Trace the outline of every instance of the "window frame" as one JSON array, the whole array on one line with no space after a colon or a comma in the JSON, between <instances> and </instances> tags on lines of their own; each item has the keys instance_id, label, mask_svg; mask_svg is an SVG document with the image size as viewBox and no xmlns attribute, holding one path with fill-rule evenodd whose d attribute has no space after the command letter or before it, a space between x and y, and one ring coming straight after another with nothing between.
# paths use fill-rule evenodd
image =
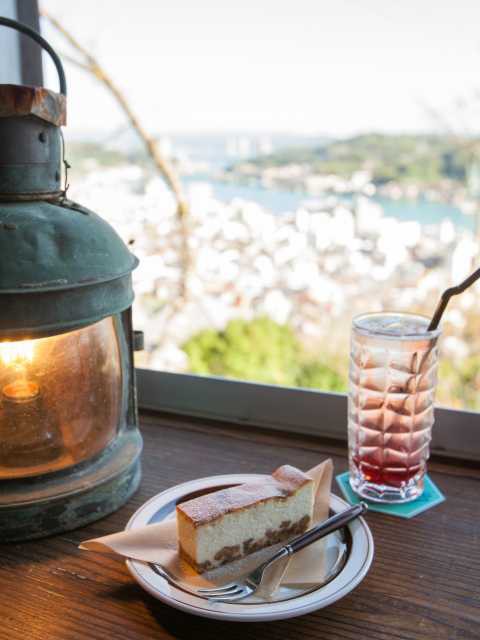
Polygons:
<instances>
[{"instance_id":1,"label":"window frame","mask_svg":"<svg viewBox=\"0 0 480 640\"><path fill-rule=\"evenodd\" d=\"M347 395L297 388L284 387L227 379L144 369L136 369L138 401L140 409L204 418L215 421L225 421L239 425L248 425L288 432L328 438L343 443L347 442ZM435 424L433 428L432 453L439 456L475 461L480 460L480 413L437 407L435 411ZM20 54L22 83L42 85L43 79L40 49L27 38L17 38ZM39 29L38 0L15 0L17 18L34 28Z\"/></svg>"},{"instance_id":2,"label":"window frame","mask_svg":"<svg viewBox=\"0 0 480 640\"><path fill-rule=\"evenodd\" d=\"M22 84L41 86L43 85L43 71L41 50L38 44L29 38L19 34L20 59ZM23 23L37 31L40 31L39 9L37 0L17 0L17 20Z\"/></svg>"},{"instance_id":3,"label":"window frame","mask_svg":"<svg viewBox=\"0 0 480 640\"><path fill-rule=\"evenodd\" d=\"M239 425L248 425L286 432L304 434L332 439L343 443L347 443L347 415L348 395L307 389L285 387L221 378L143 369L136 369L139 407L142 409L233 423ZM435 422L432 432L431 453L438 456L475 461L480 460L480 413L443 407L435 407Z\"/></svg>"},{"instance_id":4,"label":"window frame","mask_svg":"<svg viewBox=\"0 0 480 640\"><path fill-rule=\"evenodd\" d=\"M0 67L9 75L13 76L11 81L24 85L43 86L43 74L41 48L30 38L14 30L1 27L9 41L13 43L17 51L12 59L8 56L0 59ZM9 2L0 0L0 13L6 17L17 20L37 31L40 30L38 0L13 0ZM12 60L16 63L12 69Z\"/></svg>"}]
</instances>

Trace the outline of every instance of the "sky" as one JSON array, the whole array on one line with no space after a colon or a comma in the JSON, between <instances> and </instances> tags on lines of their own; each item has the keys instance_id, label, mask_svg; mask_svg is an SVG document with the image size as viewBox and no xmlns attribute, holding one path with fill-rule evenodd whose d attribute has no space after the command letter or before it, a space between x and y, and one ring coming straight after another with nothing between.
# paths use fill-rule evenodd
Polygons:
<instances>
[{"instance_id":1,"label":"sky","mask_svg":"<svg viewBox=\"0 0 480 640\"><path fill-rule=\"evenodd\" d=\"M85 0L73 3L62 0L40 0L40 6L60 20L99 60L125 93L146 126L155 133L196 132L278 132L346 136L365 131L409 132L431 130L441 126L432 109L455 126L472 126L469 113L465 117L455 105L460 101L480 100L480 3L476 0L239 0ZM69 126L75 131L113 131L122 126L125 118L98 81L66 62L69 85ZM42 31L60 53L71 52L60 36L42 19ZM51 66L47 69L47 86L57 87Z\"/></svg>"}]
</instances>

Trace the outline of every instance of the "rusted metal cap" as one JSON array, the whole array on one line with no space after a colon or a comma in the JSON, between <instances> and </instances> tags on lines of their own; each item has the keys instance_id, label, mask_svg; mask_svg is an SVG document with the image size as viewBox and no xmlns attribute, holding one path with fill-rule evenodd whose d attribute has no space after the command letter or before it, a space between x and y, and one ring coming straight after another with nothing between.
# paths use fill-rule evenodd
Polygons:
<instances>
[{"instance_id":1,"label":"rusted metal cap","mask_svg":"<svg viewBox=\"0 0 480 640\"><path fill-rule=\"evenodd\" d=\"M66 125L66 96L41 87L37 87L7 84L0 84L0 117L25 116L33 115L58 127Z\"/></svg>"}]
</instances>

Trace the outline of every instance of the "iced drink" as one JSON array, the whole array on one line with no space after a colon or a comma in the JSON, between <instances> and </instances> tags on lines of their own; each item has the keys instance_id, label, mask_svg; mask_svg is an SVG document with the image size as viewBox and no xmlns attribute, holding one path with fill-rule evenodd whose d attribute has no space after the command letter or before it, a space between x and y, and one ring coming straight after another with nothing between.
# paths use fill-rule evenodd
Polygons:
<instances>
[{"instance_id":1,"label":"iced drink","mask_svg":"<svg viewBox=\"0 0 480 640\"><path fill-rule=\"evenodd\" d=\"M372 313L356 317L353 322L351 346L348 429L349 445L350 484L356 493L371 500L390 503L407 502L421 496L434 418L434 397L437 378L438 349L436 344L441 330L427 331L429 319L418 315L395 313Z\"/></svg>"}]
</instances>

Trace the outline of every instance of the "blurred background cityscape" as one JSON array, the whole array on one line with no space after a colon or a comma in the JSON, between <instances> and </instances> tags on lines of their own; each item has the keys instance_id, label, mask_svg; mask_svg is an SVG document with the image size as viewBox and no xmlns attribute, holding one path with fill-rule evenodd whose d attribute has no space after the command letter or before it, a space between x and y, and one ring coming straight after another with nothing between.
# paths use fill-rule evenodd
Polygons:
<instances>
[{"instance_id":1,"label":"blurred background cityscape","mask_svg":"<svg viewBox=\"0 0 480 640\"><path fill-rule=\"evenodd\" d=\"M381 1L325 3L299 0L290 7L265 0L234 5L213 0L199 7L186 0L156 4L141 0L117 17L112 0L96 4L88 0L76 6L55 0L43 0L42 30L71 65L70 122L66 130L69 194L110 221L142 261L135 273L135 327L145 330L146 350L139 356L139 366L336 391L346 391L351 317L358 313L385 309L432 314L441 292L478 266L480 231L480 40L476 27L480 20L480 6L463 0L448 8L426 0L422 3ZM480 289L477 285L451 304L445 316L438 401L449 406L480 409ZM139 122L132 125L112 91L109 78L121 91L122 97ZM84 59L67 34L94 53L94 62Z\"/></svg>"}]
</instances>

